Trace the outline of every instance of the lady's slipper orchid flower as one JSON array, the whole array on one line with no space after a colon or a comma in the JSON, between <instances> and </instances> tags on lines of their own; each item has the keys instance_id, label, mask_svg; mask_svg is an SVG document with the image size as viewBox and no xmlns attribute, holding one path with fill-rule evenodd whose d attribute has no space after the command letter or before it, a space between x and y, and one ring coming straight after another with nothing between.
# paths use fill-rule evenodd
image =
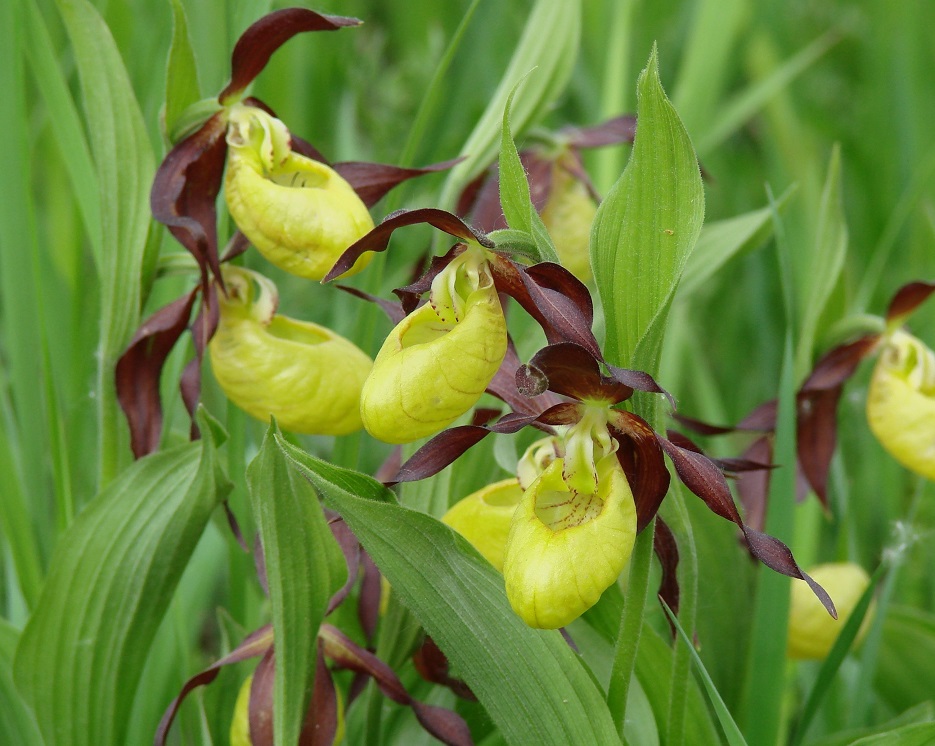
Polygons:
<instances>
[{"instance_id":1,"label":"lady's slipper orchid flower","mask_svg":"<svg viewBox=\"0 0 935 746\"><path fill-rule=\"evenodd\" d=\"M219 294L220 316L218 328L208 347L214 374L228 398L255 418L266 421L273 415L283 428L300 433L334 435L348 434L362 427L359 412L360 390L372 364L370 358L352 343L324 327L276 314L277 297L274 285L261 275L236 267L224 267L226 296ZM261 289L257 295L255 284Z\"/></svg>"},{"instance_id":2,"label":"lady's slipper orchid flower","mask_svg":"<svg viewBox=\"0 0 935 746\"><path fill-rule=\"evenodd\" d=\"M836 621L828 616L819 602L803 583L792 584L787 653L789 657L795 659L823 659L828 655L845 623L852 613L871 580L863 568L853 563L830 563L813 568L809 574L825 588L834 599L839 616ZM854 641L855 647L867 632L873 611L871 606Z\"/></svg>"},{"instance_id":3,"label":"lady's slipper orchid flower","mask_svg":"<svg viewBox=\"0 0 935 746\"><path fill-rule=\"evenodd\" d=\"M290 134L282 122L259 108L238 103L229 111L227 136L228 152L225 192L228 207L238 227L256 248L272 263L290 273L320 281L348 247L374 227L366 206L348 182L329 166L300 154L292 150ZM361 256L347 274L357 273L368 264L372 255Z\"/></svg>"},{"instance_id":4,"label":"lady's slipper orchid flower","mask_svg":"<svg viewBox=\"0 0 935 746\"><path fill-rule=\"evenodd\" d=\"M433 279L430 301L413 311L392 330L375 359L373 368L364 385L361 397L361 415L365 428L373 436L390 443L406 443L442 430L475 405L500 367L507 350L506 323L484 249L475 243L456 257Z\"/></svg>"},{"instance_id":5,"label":"lady's slipper orchid flower","mask_svg":"<svg viewBox=\"0 0 935 746\"><path fill-rule=\"evenodd\" d=\"M551 177L551 189L540 215L554 243L556 252L563 265L582 281L590 280L592 275L589 252L591 226L597 211L597 201L586 183L576 177L581 169L580 157L568 150L553 162Z\"/></svg>"},{"instance_id":6,"label":"lady's slipper orchid flower","mask_svg":"<svg viewBox=\"0 0 935 746\"><path fill-rule=\"evenodd\" d=\"M881 352L874 369L867 394L867 417L871 430L890 455L906 467L931 480L935 480L935 353L916 338L905 332L897 330L884 341Z\"/></svg>"},{"instance_id":7,"label":"lady's slipper orchid flower","mask_svg":"<svg viewBox=\"0 0 935 746\"><path fill-rule=\"evenodd\" d=\"M515 477L491 484L462 499L450 508L441 520L457 531L469 541L498 571L503 572L503 567L507 541L513 516L523 495L523 490Z\"/></svg>"}]
</instances>

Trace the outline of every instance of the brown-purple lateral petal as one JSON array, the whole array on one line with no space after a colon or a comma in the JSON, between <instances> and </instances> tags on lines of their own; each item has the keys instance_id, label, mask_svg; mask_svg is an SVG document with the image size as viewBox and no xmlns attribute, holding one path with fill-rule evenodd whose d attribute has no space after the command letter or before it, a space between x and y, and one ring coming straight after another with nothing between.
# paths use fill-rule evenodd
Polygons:
<instances>
[{"instance_id":1,"label":"brown-purple lateral petal","mask_svg":"<svg viewBox=\"0 0 935 746\"><path fill-rule=\"evenodd\" d=\"M839 387L852 375L860 363L876 346L880 339L880 335L875 334L862 337L854 341L834 348L821 357L801 387L800 392L811 392L832 389Z\"/></svg>"},{"instance_id":2,"label":"brown-purple lateral petal","mask_svg":"<svg viewBox=\"0 0 935 746\"><path fill-rule=\"evenodd\" d=\"M401 300L403 310L407 314L412 312L418 305L423 295L430 290L433 282L437 276L454 258L463 253L466 248L465 244L458 243L442 256L433 256L428 266L415 281L404 287L396 288L393 292Z\"/></svg>"},{"instance_id":3,"label":"brown-purple lateral petal","mask_svg":"<svg viewBox=\"0 0 935 746\"><path fill-rule=\"evenodd\" d=\"M447 658L431 637L426 636L422 644L413 655L413 665L422 678L431 683L439 684L448 688L459 697L471 701L476 701L476 697L464 681L450 676L450 666Z\"/></svg>"},{"instance_id":4,"label":"brown-purple lateral petal","mask_svg":"<svg viewBox=\"0 0 935 746\"><path fill-rule=\"evenodd\" d=\"M737 490L740 502L744 510L745 522L756 530L762 530L765 526L765 519L770 480L770 472L766 470L745 471L736 478ZM770 462L772 458L772 444L769 436L762 436L753 442L743 454L744 458L754 461Z\"/></svg>"},{"instance_id":5,"label":"brown-purple lateral petal","mask_svg":"<svg viewBox=\"0 0 935 746\"><path fill-rule=\"evenodd\" d=\"M363 162L341 162L334 164L333 168L350 184L367 207L371 207L396 186L406 181L423 175L440 172L451 168L464 159L460 157L422 167L407 168L392 165Z\"/></svg>"},{"instance_id":6,"label":"brown-purple lateral petal","mask_svg":"<svg viewBox=\"0 0 935 746\"><path fill-rule=\"evenodd\" d=\"M777 400L772 400L759 405L739 422L736 426L737 430L770 432L774 432L776 428L778 405Z\"/></svg>"},{"instance_id":7,"label":"brown-purple lateral petal","mask_svg":"<svg viewBox=\"0 0 935 746\"><path fill-rule=\"evenodd\" d=\"M725 478L715 463L702 454L681 448L661 436L657 436L661 446L669 456L681 481L714 512L722 517L735 523L743 533L750 551L759 561L776 571L788 576L805 580L833 618L837 618L834 606L826 592L800 569L788 547L778 539L755 530L744 523L735 505Z\"/></svg>"},{"instance_id":8,"label":"brown-purple lateral petal","mask_svg":"<svg viewBox=\"0 0 935 746\"><path fill-rule=\"evenodd\" d=\"M169 354L187 327L198 290L193 291L157 311L143 323L116 364L115 373L117 398L129 424L132 450L136 459L153 452L158 448L162 427L162 412L159 386L162 369Z\"/></svg>"},{"instance_id":9,"label":"brown-purple lateral petal","mask_svg":"<svg viewBox=\"0 0 935 746\"><path fill-rule=\"evenodd\" d=\"M647 422L635 414L615 409L609 422L611 435L616 439L619 445L617 456L632 491L637 513L637 533L646 528L655 516L668 490L670 477L656 434Z\"/></svg>"},{"instance_id":10,"label":"brown-purple lateral petal","mask_svg":"<svg viewBox=\"0 0 935 746\"><path fill-rule=\"evenodd\" d=\"M612 379L637 391L662 394L667 398L673 410L677 407L673 396L659 385L651 375L643 371L616 367L604 361Z\"/></svg>"},{"instance_id":11,"label":"brown-purple lateral petal","mask_svg":"<svg viewBox=\"0 0 935 746\"><path fill-rule=\"evenodd\" d=\"M265 67L274 52L287 41L299 33L313 31L330 31L361 24L359 19L320 14L303 8L287 8L267 14L254 23L240 36L233 50L231 66L232 71L231 80L218 97L222 104L228 103L227 99L243 91Z\"/></svg>"},{"instance_id":12,"label":"brown-purple lateral petal","mask_svg":"<svg viewBox=\"0 0 935 746\"><path fill-rule=\"evenodd\" d=\"M659 560L662 572L657 597L677 615L680 601L680 589L677 574L679 559L678 546L674 534L660 516L656 521L653 537L654 552ZM676 630L670 621L670 629L674 637Z\"/></svg>"},{"instance_id":13,"label":"brown-purple lateral petal","mask_svg":"<svg viewBox=\"0 0 935 746\"><path fill-rule=\"evenodd\" d=\"M328 524L332 534L344 556L347 569L347 578L345 584L330 598L326 615L334 611L346 598L355 585L359 575L361 547L357 539L342 518L336 517L330 520Z\"/></svg>"},{"instance_id":14,"label":"brown-purple lateral petal","mask_svg":"<svg viewBox=\"0 0 935 746\"><path fill-rule=\"evenodd\" d=\"M299 746L333 746L339 725L339 702L331 673L324 656L324 645L320 639L317 643L316 670L313 689L299 741Z\"/></svg>"},{"instance_id":15,"label":"brown-purple lateral petal","mask_svg":"<svg viewBox=\"0 0 935 746\"><path fill-rule=\"evenodd\" d=\"M232 534L243 551L249 555L250 549L243 534L238 521L230 505L228 500L223 500L222 504L228 524Z\"/></svg>"},{"instance_id":16,"label":"brown-purple lateral petal","mask_svg":"<svg viewBox=\"0 0 935 746\"><path fill-rule=\"evenodd\" d=\"M361 548L361 556L362 578L358 604L358 617L369 647L372 642L379 621L382 592L381 574L368 553Z\"/></svg>"},{"instance_id":17,"label":"brown-purple lateral petal","mask_svg":"<svg viewBox=\"0 0 935 746\"><path fill-rule=\"evenodd\" d=\"M375 655L359 646L338 629L329 624L323 624L320 633L328 656L339 666L371 676L381 691L388 697L399 704L412 707L417 718L426 730L444 743L454 746L466 746L473 743L467 725L457 714L446 709L423 704L412 698L408 693L392 669Z\"/></svg>"},{"instance_id":18,"label":"brown-purple lateral petal","mask_svg":"<svg viewBox=\"0 0 935 746\"><path fill-rule=\"evenodd\" d=\"M921 281L915 281L902 286L894 295L890 302L886 315L887 322L891 324L896 323L901 323L902 319L908 316L935 291L935 284Z\"/></svg>"},{"instance_id":19,"label":"brown-purple lateral petal","mask_svg":"<svg viewBox=\"0 0 935 746\"><path fill-rule=\"evenodd\" d=\"M546 377L546 388L554 393L580 400L604 401L612 405L626 400L633 394L633 388L602 375L598 359L588 350L576 344L568 342L560 342L548 346L538 351L530 360L527 367L530 374L536 371ZM520 383L519 376L524 374L522 367L518 373L517 387Z\"/></svg>"},{"instance_id":20,"label":"brown-purple lateral petal","mask_svg":"<svg viewBox=\"0 0 935 746\"><path fill-rule=\"evenodd\" d=\"M636 115L627 114L615 117L600 124L588 127L571 127L563 128L562 133L573 148L595 148L624 143L632 143L635 137L637 122Z\"/></svg>"},{"instance_id":21,"label":"brown-purple lateral petal","mask_svg":"<svg viewBox=\"0 0 935 746\"><path fill-rule=\"evenodd\" d=\"M273 634L272 625L268 624L247 636L241 644L227 655L217 661L185 682L179 694L171 703L163 715L157 728L154 741L156 746L164 746L169 731L180 706L185 697L195 688L209 684L217 677L221 667L264 654L270 649L273 643Z\"/></svg>"},{"instance_id":22,"label":"brown-purple lateral petal","mask_svg":"<svg viewBox=\"0 0 935 746\"><path fill-rule=\"evenodd\" d=\"M524 269L526 274L540 287L555 291L570 300L579 311L589 330L593 322L593 302L590 292L582 282L563 266L550 262L542 262Z\"/></svg>"},{"instance_id":23,"label":"brown-purple lateral petal","mask_svg":"<svg viewBox=\"0 0 935 746\"><path fill-rule=\"evenodd\" d=\"M401 302L384 299L380 297L349 286L340 285L336 285L337 288L355 297L377 304L395 326L405 318L406 314Z\"/></svg>"},{"instance_id":24,"label":"brown-purple lateral petal","mask_svg":"<svg viewBox=\"0 0 935 746\"><path fill-rule=\"evenodd\" d=\"M483 234L474 230L453 213L437 208L422 208L413 210L401 210L390 214L376 227L348 248L339 258L336 263L324 278L322 282L330 282L351 268L359 257L368 251L379 252L386 250L393 232L398 228L418 224L428 224L457 238L478 243L487 248L493 248L493 243Z\"/></svg>"},{"instance_id":25,"label":"brown-purple lateral petal","mask_svg":"<svg viewBox=\"0 0 935 746\"><path fill-rule=\"evenodd\" d=\"M203 297L202 305L191 328L195 358L189 362L183 371L180 381L180 390L183 402L191 418L191 439L194 440L200 437L197 426L195 414L200 397L202 364L207 346L216 331L219 321L219 309L216 284L211 283Z\"/></svg>"},{"instance_id":26,"label":"brown-purple lateral petal","mask_svg":"<svg viewBox=\"0 0 935 746\"><path fill-rule=\"evenodd\" d=\"M796 444L798 461L803 474L821 502L826 511L829 509L827 490L827 480L833 455L836 447L837 407L843 388L842 384L833 388L799 393L797 400Z\"/></svg>"},{"instance_id":27,"label":"brown-purple lateral petal","mask_svg":"<svg viewBox=\"0 0 935 746\"><path fill-rule=\"evenodd\" d=\"M156 172L150 194L150 205L154 218L167 226L172 234L195 258L201 270L203 283L207 283L208 271L220 279L217 239L216 214L216 200L221 186L227 146L225 139L226 124L224 112L218 112L210 118L196 131L177 144L165 157Z\"/></svg>"},{"instance_id":28,"label":"brown-purple lateral petal","mask_svg":"<svg viewBox=\"0 0 935 746\"><path fill-rule=\"evenodd\" d=\"M250 689L248 710L249 720L249 731L251 746L274 746L273 723L274 690L275 678L275 655L274 650L272 646L264 655L254 671Z\"/></svg>"},{"instance_id":29,"label":"brown-purple lateral petal","mask_svg":"<svg viewBox=\"0 0 935 746\"><path fill-rule=\"evenodd\" d=\"M693 432L703 435L719 435L734 432L737 428L729 426L720 426L705 422L701 420L676 413L672 413L672 417L681 425Z\"/></svg>"}]
</instances>

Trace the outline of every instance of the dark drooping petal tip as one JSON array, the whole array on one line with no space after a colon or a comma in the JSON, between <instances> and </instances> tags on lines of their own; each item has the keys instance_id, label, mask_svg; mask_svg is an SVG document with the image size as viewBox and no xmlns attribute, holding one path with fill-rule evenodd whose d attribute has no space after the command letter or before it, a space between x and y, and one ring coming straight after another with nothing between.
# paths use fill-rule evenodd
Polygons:
<instances>
[{"instance_id":1,"label":"dark drooping petal tip","mask_svg":"<svg viewBox=\"0 0 935 746\"><path fill-rule=\"evenodd\" d=\"M362 23L359 19L321 14L304 8L287 8L265 15L249 27L238 40L233 51L231 67L232 71L231 80L219 96L219 100L223 105L231 98L244 91L265 67L274 52L287 41L299 33L314 31L331 31L346 27L356 26Z\"/></svg>"},{"instance_id":2,"label":"dark drooping petal tip","mask_svg":"<svg viewBox=\"0 0 935 746\"><path fill-rule=\"evenodd\" d=\"M368 208L373 206L387 193L398 185L413 178L446 170L463 160L462 157L421 167L407 168L384 164L364 162L343 162L334 164L334 168L352 187Z\"/></svg>"},{"instance_id":3,"label":"dark drooping petal tip","mask_svg":"<svg viewBox=\"0 0 935 746\"><path fill-rule=\"evenodd\" d=\"M887 320L890 324L899 323L908 316L935 291L935 283L929 283L921 281L916 281L902 286L893 297L889 305L886 316Z\"/></svg>"}]
</instances>

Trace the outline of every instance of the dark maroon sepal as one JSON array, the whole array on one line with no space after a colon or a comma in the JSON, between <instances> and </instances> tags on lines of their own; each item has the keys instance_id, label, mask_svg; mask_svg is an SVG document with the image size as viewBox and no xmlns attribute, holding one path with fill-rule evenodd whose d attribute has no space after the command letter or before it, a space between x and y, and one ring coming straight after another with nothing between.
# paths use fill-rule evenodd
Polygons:
<instances>
[{"instance_id":1,"label":"dark maroon sepal","mask_svg":"<svg viewBox=\"0 0 935 746\"><path fill-rule=\"evenodd\" d=\"M635 138L637 120L635 115L621 115L608 120L600 124L588 127L566 127L561 131L571 146L575 148L596 148L623 143L632 143Z\"/></svg>"},{"instance_id":2,"label":"dark maroon sepal","mask_svg":"<svg viewBox=\"0 0 935 746\"><path fill-rule=\"evenodd\" d=\"M208 344L215 333L219 322L219 308L217 298L217 285L212 283L203 298L200 310L191 328L195 355L182 372L179 386L182 399L191 418L191 439L194 440L200 437L195 416L201 392L201 373L204 354Z\"/></svg>"},{"instance_id":3,"label":"dark maroon sepal","mask_svg":"<svg viewBox=\"0 0 935 746\"><path fill-rule=\"evenodd\" d=\"M462 157L417 168L405 168L391 165L363 162L342 162L334 164L333 168L350 184L367 207L372 207L390 191L401 183L420 176L448 170L464 159Z\"/></svg>"},{"instance_id":4,"label":"dark maroon sepal","mask_svg":"<svg viewBox=\"0 0 935 746\"><path fill-rule=\"evenodd\" d=\"M186 681L179 694L172 702L162 716L155 735L155 746L164 746L169 731L180 706L182 702L193 689L209 684L216 678L223 666L240 662L250 658L266 654L271 649L273 642L273 630L272 625L268 624L250 634L239 646L207 668Z\"/></svg>"},{"instance_id":5,"label":"dark maroon sepal","mask_svg":"<svg viewBox=\"0 0 935 746\"><path fill-rule=\"evenodd\" d=\"M117 398L129 424L132 450L136 459L158 450L163 420L159 385L162 369L171 350L187 328L198 290L192 290L189 294L158 310L143 323L116 364L115 373Z\"/></svg>"},{"instance_id":6,"label":"dark maroon sepal","mask_svg":"<svg viewBox=\"0 0 935 746\"><path fill-rule=\"evenodd\" d=\"M326 653L338 666L371 676L383 694L398 704L411 707L420 723L429 733L450 746L467 746L473 744L470 731L462 718L453 711L419 702L410 696L393 670L379 658L354 642L338 629L328 624L323 624L320 633L325 645Z\"/></svg>"},{"instance_id":7,"label":"dark maroon sepal","mask_svg":"<svg viewBox=\"0 0 935 746\"><path fill-rule=\"evenodd\" d=\"M643 371L616 367L604 361L609 373L609 377L621 384L628 386L634 390L649 393L657 393L665 396L673 410L677 407L673 396L659 385L651 375Z\"/></svg>"},{"instance_id":8,"label":"dark maroon sepal","mask_svg":"<svg viewBox=\"0 0 935 746\"><path fill-rule=\"evenodd\" d=\"M406 317L406 312L400 302L386 299L380 297L349 286L336 285L337 288L355 297L377 304L395 326Z\"/></svg>"},{"instance_id":9,"label":"dark maroon sepal","mask_svg":"<svg viewBox=\"0 0 935 746\"><path fill-rule=\"evenodd\" d=\"M751 554L761 562L775 571L788 576L805 580L832 617L836 618L835 607L827 593L798 567L791 552L782 541L745 525L735 505L725 478L715 463L701 453L681 448L663 437L657 436L661 446L672 461L679 479L687 486L692 493L701 498L712 512L735 523L742 531Z\"/></svg>"},{"instance_id":10,"label":"dark maroon sepal","mask_svg":"<svg viewBox=\"0 0 935 746\"><path fill-rule=\"evenodd\" d=\"M915 311L917 307L927 299L935 290L935 284L917 281L902 286L895 294L890 302L886 315L887 323L899 323Z\"/></svg>"},{"instance_id":11,"label":"dark maroon sepal","mask_svg":"<svg viewBox=\"0 0 935 746\"><path fill-rule=\"evenodd\" d=\"M572 274L559 265L543 263L527 268L504 256L492 253L490 263L498 291L508 294L518 302L542 327L549 343L572 342L586 349L596 356L600 356L600 349L591 329L593 314L590 298L580 292L584 286Z\"/></svg>"},{"instance_id":12,"label":"dark maroon sepal","mask_svg":"<svg viewBox=\"0 0 935 746\"><path fill-rule=\"evenodd\" d=\"M448 688L459 697L471 701L476 701L476 697L464 681L450 676L450 666L447 658L431 637L427 636L422 644L413 655L413 665L422 678L431 683L442 685Z\"/></svg>"},{"instance_id":13,"label":"dark maroon sepal","mask_svg":"<svg viewBox=\"0 0 935 746\"><path fill-rule=\"evenodd\" d=\"M744 512L745 522L754 529L761 530L765 527L765 519L768 502L770 479L770 474L768 470L754 470L740 473L736 479L737 491ZM754 441L743 454L744 458L754 461L771 462L772 458L772 444L771 437L764 435Z\"/></svg>"},{"instance_id":14,"label":"dark maroon sepal","mask_svg":"<svg viewBox=\"0 0 935 746\"><path fill-rule=\"evenodd\" d=\"M599 361L591 352L574 343L560 342L546 347L537 352L528 363L517 371L517 388L522 392L530 389L535 395L545 390L582 401L604 402L609 405L625 401L634 393L632 388L602 374Z\"/></svg>"},{"instance_id":15,"label":"dark maroon sepal","mask_svg":"<svg viewBox=\"0 0 935 746\"><path fill-rule=\"evenodd\" d=\"M379 622L382 591L381 574L370 556L365 550L361 549L361 556L362 577L358 603L358 618L369 648L372 642Z\"/></svg>"},{"instance_id":16,"label":"dark maroon sepal","mask_svg":"<svg viewBox=\"0 0 935 746\"><path fill-rule=\"evenodd\" d=\"M680 589L677 574L679 559L678 546L674 534L661 517L656 520L653 538L654 552L659 560L662 572L657 597L664 606L668 606L674 614L678 614L680 599ZM670 630L674 638L676 634L676 629L670 620Z\"/></svg>"},{"instance_id":17,"label":"dark maroon sepal","mask_svg":"<svg viewBox=\"0 0 935 746\"><path fill-rule=\"evenodd\" d=\"M465 245L458 243L442 256L433 256L428 267L415 281L404 287L396 288L393 292L401 301L403 310L407 315L417 308L424 294L430 290L432 283L439 273L457 256L465 251Z\"/></svg>"},{"instance_id":18,"label":"dark maroon sepal","mask_svg":"<svg viewBox=\"0 0 935 746\"><path fill-rule=\"evenodd\" d=\"M448 234L466 241L472 241L488 248L494 248L493 244L486 235L476 231L455 215L445 210L434 208L422 208L413 210L400 210L387 216L382 222L347 249L325 277L322 282L330 282L351 268L363 253L368 251L379 252L386 250L393 232L398 228L418 224L428 224Z\"/></svg>"},{"instance_id":19,"label":"dark maroon sepal","mask_svg":"<svg viewBox=\"0 0 935 746\"><path fill-rule=\"evenodd\" d=\"M347 597L355 585L360 574L361 548L356 537L341 517L337 516L329 520L328 524L333 536L341 550L346 563L347 577L345 584L331 597L327 608L326 615L332 613Z\"/></svg>"},{"instance_id":20,"label":"dark maroon sepal","mask_svg":"<svg viewBox=\"0 0 935 746\"><path fill-rule=\"evenodd\" d=\"M221 185L227 147L225 139L226 123L223 112L219 112L206 121L202 127L176 145L165 157L156 172L150 194L150 205L154 218L167 226L172 234L195 258L201 270L203 284L207 283L209 271L220 280L216 218L216 201Z\"/></svg>"},{"instance_id":21,"label":"dark maroon sepal","mask_svg":"<svg viewBox=\"0 0 935 746\"><path fill-rule=\"evenodd\" d=\"M654 518L668 490L670 477L656 433L645 420L634 414L616 409L609 420L610 432L618 443L617 457L625 474L634 498L637 514L637 531L641 532Z\"/></svg>"},{"instance_id":22,"label":"dark maroon sepal","mask_svg":"<svg viewBox=\"0 0 935 746\"><path fill-rule=\"evenodd\" d=\"M232 71L231 80L218 97L222 104L228 103L228 99L242 92L265 67L274 52L287 41L299 33L314 31L330 31L361 24L359 19L320 14L303 8L287 8L267 14L254 23L240 36L233 50L231 66Z\"/></svg>"}]
</instances>

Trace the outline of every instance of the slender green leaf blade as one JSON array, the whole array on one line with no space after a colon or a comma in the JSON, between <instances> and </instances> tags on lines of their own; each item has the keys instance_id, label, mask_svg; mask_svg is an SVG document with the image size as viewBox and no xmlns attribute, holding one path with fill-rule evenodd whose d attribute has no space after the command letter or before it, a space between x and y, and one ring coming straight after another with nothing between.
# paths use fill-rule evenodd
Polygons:
<instances>
[{"instance_id":1,"label":"slender green leaf blade","mask_svg":"<svg viewBox=\"0 0 935 746\"><path fill-rule=\"evenodd\" d=\"M935 723L922 723L910 724L889 732L866 737L855 741L851 746L928 746L935 741Z\"/></svg>"},{"instance_id":2,"label":"slender green leaf blade","mask_svg":"<svg viewBox=\"0 0 935 746\"><path fill-rule=\"evenodd\" d=\"M213 509L228 490L228 483L220 471L216 453L220 435L207 417L198 417L205 439L145 458L133 464L88 505L58 542L40 600L22 635L14 665L15 681L32 707L47 743L95 745L125 742L125 731L147 651L183 572Z\"/></svg>"},{"instance_id":3,"label":"slender green leaf blade","mask_svg":"<svg viewBox=\"0 0 935 746\"><path fill-rule=\"evenodd\" d=\"M393 587L393 592L410 608L473 691L510 744L619 744L610 714L596 686L558 632L531 630L512 612L504 591L502 577L460 536L434 518L395 504L391 493L369 477L330 466L281 440L279 445L320 492L327 505L340 512ZM343 473L338 481L336 471Z\"/></svg>"},{"instance_id":4,"label":"slender green leaf blade","mask_svg":"<svg viewBox=\"0 0 935 746\"><path fill-rule=\"evenodd\" d=\"M42 744L42 738L32 713L15 686L12 673L14 654L21 633L5 620L0 617L0 733L6 743L30 746Z\"/></svg>"},{"instance_id":5,"label":"slender green leaf blade","mask_svg":"<svg viewBox=\"0 0 935 746\"><path fill-rule=\"evenodd\" d=\"M666 97L659 79L655 48L638 82L638 129L632 153L626 169L598 210L591 234L591 262L606 320L607 336L605 353L611 362L654 372L673 295L686 262L700 232L704 214L704 196L700 171L690 140L674 109Z\"/></svg>"},{"instance_id":6,"label":"slender green leaf blade","mask_svg":"<svg viewBox=\"0 0 935 746\"><path fill-rule=\"evenodd\" d=\"M247 481L253 512L262 541L273 620L276 656L274 726L275 743L282 746L298 743L314 682L318 629L325 615L330 597L345 581L346 569L342 554L329 529L315 492L311 486L285 458L275 441L279 429L271 424L259 453L247 469Z\"/></svg>"},{"instance_id":7,"label":"slender green leaf blade","mask_svg":"<svg viewBox=\"0 0 935 746\"><path fill-rule=\"evenodd\" d=\"M201 91L198 79L196 62L188 32L188 23L184 7L180 0L171 0L173 19L173 32L167 65L165 106L163 114L163 134L171 133L182 112L189 106L201 99Z\"/></svg>"}]
</instances>

